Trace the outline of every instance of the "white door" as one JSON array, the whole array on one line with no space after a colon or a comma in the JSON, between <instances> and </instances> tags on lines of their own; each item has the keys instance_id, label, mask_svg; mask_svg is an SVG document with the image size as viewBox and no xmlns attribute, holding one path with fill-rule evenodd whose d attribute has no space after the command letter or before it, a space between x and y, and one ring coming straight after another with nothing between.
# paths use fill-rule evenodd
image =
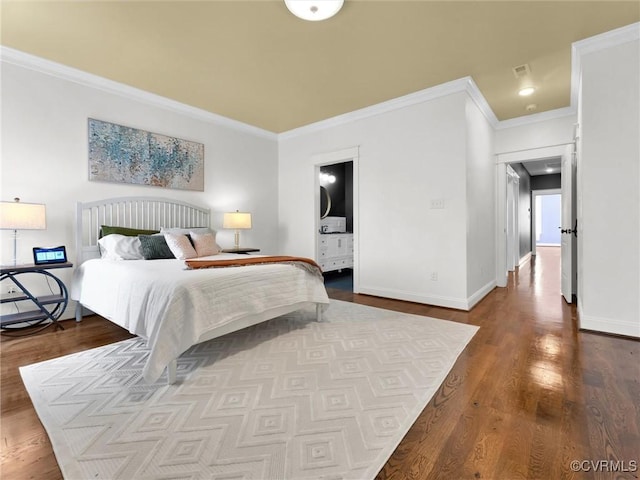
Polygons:
<instances>
[{"instance_id":1,"label":"white door","mask_svg":"<svg viewBox=\"0 0 640 480\"><path fill-rule=\"evenodd\" d=\"M507 242L506 246L507 252L507 270L512 272L515 268L513 260L514 256L514 234L515 236L514 227L514 206L513 183L513 177L507 173L507 218L506 222L507 226Z\"/></svg>"},{"instance_id":2,"label":"white door","mask_svg":"<svg viewBox=\"0 0 640 480\"><path fill-rule=\"evenodd\" d=\"M573 145L568 145L562 155L561 180L561 251L561 292L567 303L572 303L573 295L575 291L576 281L575 263L573 260L575 251L576 237L575 228L576 230L576 220L574 199L575 195L575 160L573 154Z\"/></svg>"},{"instance_id":3,"label":"white door","mask_svg":"<svg viewBox=\"0 0 640 480\"><path fill-rule=\"evenodd\" d=\"M515 171L509 166L507 166L507 202L506 207L507 257L507 271L514 271L519 263L519 238L518 215L519 183L519 177Z\"/></svg>"},{"instance_id":4,"label":"white door","mask_svg":"<svg viewBox=\"0 0 640 480\"><path fill-rule=\"evenodd\" d=\"M513 205L512 212L513 218L512 220L513 224L512 253L513 257L512 261L513 265L513 270L519 266L520 258L520 249L519 210L519 199L520 193L519 180L519 176L514 170L513 186L512 184L513 194Z\"/></svg>"}]
</instances>

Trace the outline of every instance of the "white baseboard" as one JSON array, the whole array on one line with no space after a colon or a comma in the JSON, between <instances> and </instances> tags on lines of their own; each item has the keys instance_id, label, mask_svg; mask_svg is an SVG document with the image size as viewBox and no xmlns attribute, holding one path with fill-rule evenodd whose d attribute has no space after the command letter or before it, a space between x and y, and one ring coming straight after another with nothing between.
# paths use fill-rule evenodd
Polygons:
<instances>
[{"instance_id":1,"label":"white baseboard","mask_svg":"<svg viewBox=\"0 0 640 480\"><path fill-rule=\"evenodd\" d=\"M529 261L530 261L532 254L532 252L529 252L521 258L518 266L521 267Z\"/></svg>"},{"instance_id":2,"label":"white baseboard","mask_svg":"<svg viewBox=\"0 0 640 480\"><path fill-rule=\"evenodd\" d=\"M578 303L578 312L579 328L582 330L588 330L606 333L626 336L640 338L640 320L635 322L631 321L613 319L588 315L584 315L582 305L579 301Z\"/></svg>"},{"instance_id":3,"label":"white baseboard","mask_svg":"<svg viewBox=\"0 0 640 480\"><path fill-rule=\"evenodd\" d=\"M417 293L391 289L362 286L362 284L359 289L359 293L394 299L409 301L418 303L443 307L466 311L468 311L474 306L496 287L496 281L492 280L481 288L468 298L463 298L449 297L434 295L425 295Z\"/></svg>"},{"instance_id":4,"label":"white baseboard","mask_svg":"<svg viewBox=\"0 0 640 480\"><path fill-rule=\"evenodd\" d=\"M361 284L358 293L371 295L385 298L389 298L414 302L418 303L462 310L469 310L467 299L462 298L448 297L433 295L424 295L416 293L384 288L369 287Z\"/></svg>"},{"instance_id":5,"label":"white baseboard","mask_svg":"<svg viewBox=\"0 0 640 480\"><path fill-rule=\"evenodd\" d=\"M479 302L495 288L496 288L497 284L495 280L492 281L483 286L467 299L467 306L466 310L469 310L475 306Z\"/></svg>"}]
</instances>

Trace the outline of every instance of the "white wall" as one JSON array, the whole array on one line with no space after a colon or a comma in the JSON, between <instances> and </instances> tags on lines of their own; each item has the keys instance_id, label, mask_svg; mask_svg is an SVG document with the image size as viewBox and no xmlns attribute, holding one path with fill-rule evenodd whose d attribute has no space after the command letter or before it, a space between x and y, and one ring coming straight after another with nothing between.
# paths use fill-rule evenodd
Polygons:
<instances>
[{"instance_id":1,"label":"white wall","mask_svg":"<svg viewBox=\"0 0 640 480\"><path fill-rule=\"evenodd\" d=\"M242 234L243 245L260 247L263 252L315 256L315 172L313 160L319 154L357 147L359 151L360 234L357 238L362 292L466 309L482 297L495 278L500 285L504 261L502 192L505 162L539 158L572 141L576 115L568 109L499 123L495 132L471 99L482 95L465 91L451 92L450 85L437 86L424 102L410 95L375 115L360 113L324 126L276 136L252 127L235 128L233 121L218 121L221 117L206 113L193 115L152 100L147 92L120 94L129 87L113 88L109 81L87 82L3 61L2 66L2 177L0 184L2 201L16 197L48 205L48 229L43 232L21 232L19 255L28 261L31 246L66 244L73 259L73 208L76 201L123 195L164 195L213 208L213 228L220 228L222 212L238 208L253 211L254 228ZM579 160L579 185L584 195L577 201L581 223L579 307L584 327L640 336L638 202L638 41L632 42L583 55L579 113L582 126L584 157ZM90 117L205 143L205 192L191 192L87 181L87 121ZM8 232L2 232L2 264L12 258ZM612 251L605 238L615 229L620 244ZM490 151L495 153L495 176L484 160ZM219 242L230 246L233 232L220 231ZM445 209L430 209L431 200L444 200ZM490 272L492 260L497 266L497 277ZM608 192L605 198L592 192ZM68 282L69 271L60 275Z\"/></svg>"},{"instance_id":2,"label":"white wall","mask_svg":"<svg viewBox=\"0 0 640 480\"><path fill-rule=\"evenodd\" d=\"M47 211L47 229L43 231L22 231L18 242L20 259L25 263L31 260L31 246L66 245L69 259L74 259L74 202L128 195L169 197L212 208L212 228L219 230L218 239L222 246L233 246L233 232L221 230L222 212L237 209L250 211L253 215L253 229L242 232L242 245L261 248L266 254L278 250L277 211L278 184L277 171L277 135L256 133L185 114L125 95L121 95L22 66L2 61L1 115L2 161L1 198L4 202L18 196L25 202L45 203ZM89 117L199 142L205 145L205 191L197 192L88 181L87 121ZM2 231L2 264L9 263L13 254L9 231ZM62 279L69 285L71 271L59 271Z\"/></svg>"},{"instance_id":3,"label":"white wall","mask_svg":"<svg viewBox=\"0 0 640 480\"><path fill-rule=\"evenodd\" d=\"M466 106L467 140L467 159L466 178L467 200L467 295L473 298L473 303L479 300L495 286L495 241L496 237L495 214L495 168L493 152L494 130L482 113L471 99L467 99Z\"/></svg>"},{"instance_id":4,"label":"white wall","mask_svg":"<svg viewBox=\"0 0 640 480\"><path fill-rule=\"evenodd\" d=\"M359 146L359 185L359 234L356 238L359 270L360 292L458 308L468 308L467 257L467 180L466 111L468 94L461 92L314 131L283 137L280 141L280 237L283 251L305 256L315 256L314 155ZM431 200L444 200L444 209L431 209ZM491 238L479 241L484 251ZM485 215L491 219L494 214L492 210ZM492 168L491 158L486 158L487 164ZM488 277L493 277L493 270L489 268ZM492 201L482 208L492 208ZM432 273L437 273L437 280L432 280Z\"/></svg>"},{"instance_id":5,"label":"white wall","mask_svg":"<svg viewBox=\"0 0 640 480\"><path fill-rule=\"evenodd\" d=\"M640 121L640 45L636 26L635 40L581 55L580 149L578 158L579 220L578 250L580 258L578 291L580 324L582 328L640 337L640 148L639 143Z\"/></svg>"},{"instance_id":6,"label":"white wall","mask_svg":"<svg viewBox=\"0 0 640 480\"><path fill-rule=\"evenodd\" d=\"M512 121L507 121L501 122L495 134L495 152L497 155L508 153L566 144L573 142L574 128L577 118L575 113L565 113L560 116L548 118L540 121L531 121L523 125ZM535 119L535 116L531 116L531 120Z\"/></svg>"}]
</instances>

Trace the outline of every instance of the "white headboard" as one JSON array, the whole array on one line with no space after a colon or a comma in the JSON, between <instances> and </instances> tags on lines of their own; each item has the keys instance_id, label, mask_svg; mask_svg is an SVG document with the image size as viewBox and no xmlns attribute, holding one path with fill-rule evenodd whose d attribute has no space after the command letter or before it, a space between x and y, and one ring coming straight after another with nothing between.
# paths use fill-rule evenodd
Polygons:
<instances>
[{"instance_id":1,"label":"white headboard","mask_svg":"<svg viewBox=\"0 0 640 480\"><path fill-rule=\"evenodd\" d=\"M117 226L142 229L158 230L162 227L210 227L210 210L177 200L155 197L120 197L88 202L76 202L76 246L77 266L89 258L96 258L100 256L98 242L101 225Z\"/></svg>"}]
</instances>

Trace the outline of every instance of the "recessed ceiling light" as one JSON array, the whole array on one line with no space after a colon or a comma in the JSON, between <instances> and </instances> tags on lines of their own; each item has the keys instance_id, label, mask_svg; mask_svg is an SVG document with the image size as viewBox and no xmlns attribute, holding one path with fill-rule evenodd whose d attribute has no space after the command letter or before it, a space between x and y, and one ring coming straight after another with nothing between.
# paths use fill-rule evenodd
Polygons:
<instances>
[{"instance_id":1,"label":"recessed ceiling light","mask_svg":"<svg viewBox=\"0 0 640 480\"><path fill-rule=\"evenodd\" d=\"M532 95L535 91L535 88L533 87L527 87L520 89L519 92L518 92L520 96L528 96Z\"/></svg>"},{"instance_id":2,"label":"recessed ceiling light","mask_svg":"<svg viewBox=\"0 0 640 480\"><path fill-rule=\"evenodd\" d=\"M547 173L549 173L553 172L554 169L550 167L547 167L546 170Z\"/></svg>"},{"instance_id":3,"label":"recessed ceiling light","mask_svg":"<svg viewBox=\"0 0 640 480\"><path fill-rule=\"evenodd\" d=\"M335 15L343 6L344 0L285 0L285 4L289 11L299 18L310 21L319 21L327 19Z\"/></svg>"}]
</instances>

